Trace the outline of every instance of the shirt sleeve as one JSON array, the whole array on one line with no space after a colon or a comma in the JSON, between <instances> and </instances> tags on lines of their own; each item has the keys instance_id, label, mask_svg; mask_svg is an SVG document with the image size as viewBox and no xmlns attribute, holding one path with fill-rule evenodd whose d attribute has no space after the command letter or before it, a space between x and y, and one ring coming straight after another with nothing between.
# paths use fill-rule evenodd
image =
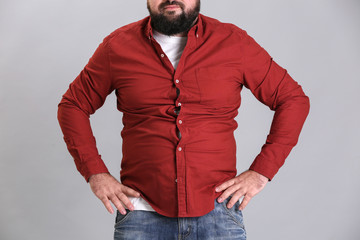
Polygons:
<instances>
[{"instance_id":1,"label":"shirt sleeve","mask_svg":"<svg viewBox=\"0 0 360 240\"><path fill-rule=\"evenodd\" d=\"M67 147L75 162L77 169L88 182L90 176L99 173L107 173L109 172L97 150L96 143L90 124L90 115L103 105L107 96L113 91L111 79L109 55L108 53L109 47L109 37L108 35L98 47L93 55L89 60L87 64L74 81L70 84L68 89L62 97L61 101L58 105L58 119Z\"/></svg>"},{"instance_id":2,"label":"shirt sleeve","mask_svg":"<svg viewBox=\"0 0 360 240\"><path fill-rule=\"evenodd\" d=\"M250 170L255 171L267 177L271 181L280 168L284 163L291 150L297 143L302 127L309 112L310 104L309 99L304 93L301 86L295 81L292 78L284 68L280 67L258 43L243 30L241 43L242 41L241 49L244 67L243 78L245 87L249 88L255 97L264 104L268 106L271 110L275 111L270 130L265 143L262 147L261 151L250 166Z\"/></svg>"}]
</instances>

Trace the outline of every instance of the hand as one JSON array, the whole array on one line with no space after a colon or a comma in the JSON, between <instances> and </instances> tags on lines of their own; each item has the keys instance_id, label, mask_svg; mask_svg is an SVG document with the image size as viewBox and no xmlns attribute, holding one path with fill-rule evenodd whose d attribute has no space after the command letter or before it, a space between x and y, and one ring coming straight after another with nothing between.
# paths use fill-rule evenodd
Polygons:
<instances>
[{"instance_id":1,"label":"hand","mask_svg":"<svg viewBox=\"0 0 360 240\"><path fill-rule=\"evenodd\" d=\"M122 203L130 210L133 211L134 207L131 202L128 198L128 196L139 197L141 194L132 189L122 184L116 179L108 173L101 173L93 175L89 178L89 182L91 189L97 197L101 200L108 211L113 215L114 211L110 203L110 200L122 214L126 214L126 211Z\"/></svg>"},{"instance_id":2,"label":"hand","mask_svg":"<svg viewBox=\"0 0 360 240\"><path fill-rule=\"evenodd\" d=\"M256 172L251 170L247 170L234 178L227 181L218 186L215 190L218 192L225 190L218 199L218 202L221 202L228 197L233 193L235 193L230 200L227 205L228 208L231 208L243 195L244 197L239 207L239 210L243 210L252 198L264 188L266 184L269 180L268 178Z\"/></svg>"}]
</instances>

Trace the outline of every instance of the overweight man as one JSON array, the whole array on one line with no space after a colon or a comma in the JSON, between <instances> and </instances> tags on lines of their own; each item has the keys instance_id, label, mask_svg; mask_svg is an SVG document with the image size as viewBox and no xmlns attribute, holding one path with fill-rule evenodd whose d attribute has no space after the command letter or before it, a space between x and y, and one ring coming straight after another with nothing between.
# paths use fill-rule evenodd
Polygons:
<instances>
[{"instance_id":1,"label":"overweight man","mask_svg":"<svg viewBox=\"0 0 360 240\"><path fill-rule=\"evenodd\" d=\"M63 96L58 108L58 118L68 150L74 159L77 169L89 184L92 190L110 213L114 213L111 203L117 208L114 229L114 239L247 239L242 212L252 198L261 191L280 169L291 150L296 145L301 129L309 111L309 100L298 83L244 30L232 24L221 22L213 18L200 14L200 0L181 0L175 1L147 0L148 16L138 21L119 28L104 38L86 65ZM261 102L275 112L270 130L260 152L246 171L237 175L236 162L236 144L233 131L237 128L236 118L241 101L241 91L244 86ZM88 117L102 106L106 97L114 91L117 98L117 109L123 113L122 152L120 182L110 174L98 152Z\"/></svg>"}]
</instances>

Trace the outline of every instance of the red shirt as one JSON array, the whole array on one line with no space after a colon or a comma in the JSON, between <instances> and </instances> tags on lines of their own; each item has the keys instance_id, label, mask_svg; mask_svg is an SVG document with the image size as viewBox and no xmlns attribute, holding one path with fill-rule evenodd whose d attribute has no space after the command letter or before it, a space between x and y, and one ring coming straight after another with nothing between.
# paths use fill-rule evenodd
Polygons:
<instances>
[{"instance_id":1,"label":"red shirt","mask_svg":"<svg viewBox=\"0 0 360 240\"><path fill-rule=\"evenodd\" d=\"M275 112L270 132L261 151L249 168L272 179L284 162L290 151L297 142L302 127L309 110L309 100L302 90L301 86L290 77L286 70L279 66L262 47L257 44L245 31L231 24L226 24L200 14L197 24L192 27L188 33L188 41L176 70L153 37L149 17L116 30L104 39L79 75L70 85L59 104L58 118L68 149L75 161L78 170L87 181L91 175L108 171L97 150L95 140L90 127L89 116L102 106L107 96L115 90L118 110L123 112L123 128L121 135L123 139L120 177L123 184L136 190L160 214L170 217L194 217L204 215L214 209L214 201L221 193L215 193L215 187L237 175L236 162L236 144L233 132L237 127L237 123L234 119L237 115L241 100L240 92L243 86L249 88L256 98ZM177 127L181 133L181 140L177 134ZM178 98L176 88L180 90ZM179 116L175 113L180 108Z\"/></svg>"}]
</instances>

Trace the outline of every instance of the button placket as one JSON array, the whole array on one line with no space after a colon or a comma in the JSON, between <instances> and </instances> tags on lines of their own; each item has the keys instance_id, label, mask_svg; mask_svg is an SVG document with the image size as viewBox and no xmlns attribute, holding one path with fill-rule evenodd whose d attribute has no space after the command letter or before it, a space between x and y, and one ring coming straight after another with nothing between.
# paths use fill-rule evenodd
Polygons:
<instances>
[{"instance_id":1,"label":"button placket","mask_svg":"<svg viewBox=\"0 0 360 240\"><path fill-rule=\"evenodd\" d=\"M166 56L163 50L160 45L153 37L149 36L149 39L154 47L163 64L168 68L168 70L172 72L174 69L170 61Z\"/></svg>"},{"instance_id":2,"label":"button placket","mask_svg":"<svg viewBox=\"0 0 360 240\"><path fill-rule=\"evenodd\" d=\"M176 178L175 182L177 187L178 199L178 211L180 215L186 214L186 196L187 196L185 184L186 183L185 176L185 171L186 173L185 166L186 166L185 161L185 144L183 144L184 140L185 140L182 135L183 127L185 122L183 118L182 109L184 106L183 98L184 94L182 93L183 89L182 78L181 80L182 73L184 66L184 59L186 56L188 49L188 43L183 52L180 60L174 75L173 81L177 89L177 98L175 102L175 108L180 110L177 113L177 117L174 123L176 124L178 131L179 136L179 140L176 149Z\"/></svg>"},{"instance_id":3,"label":"button placket","mask_svg":"<svg viewBox=\"0 0 360 240\"><path fill-rule=\"evenodd\" d=\"M174 111L178 116L180 112L180 108L177 103L174 104L178 106L175 106L175 109ZM177 135L180 140L181 138L181 133L179 128L177 125ZM176 86L176 90L177 96L178 98L180 94L180 89ZM177 79L175 81L175 85L179 85L180 81L181 80ZM180 123L179 121L177 121L181 124L182 121L180 119Z\"/></svg>"},{"instance_id":4,"label":"button placket","mask_svg":"<svg viewBox=\"0 0 360 240\"><path fill-rule=\"evenodd\" d=\"M181 140L181 134L182 130L183 120L179 119L177 122L177 124L178 122L177 127L179 131L179 137Z\"/></svg>"},{"instance_id":5,"label":"button placket","mask_svg":"<svg viewBox=\"0 0 360 240\"><path fill-rule=\"evenodd\" d=\"M184 178L185 176L185 162L184 151L183 147L178 145L177 149L176 150L176 177L175 181L177 186L178 200L178 211L182 213L186 212L185 211L184 207L186 204L186 191Z\"/></svg>"}]
</instances>

